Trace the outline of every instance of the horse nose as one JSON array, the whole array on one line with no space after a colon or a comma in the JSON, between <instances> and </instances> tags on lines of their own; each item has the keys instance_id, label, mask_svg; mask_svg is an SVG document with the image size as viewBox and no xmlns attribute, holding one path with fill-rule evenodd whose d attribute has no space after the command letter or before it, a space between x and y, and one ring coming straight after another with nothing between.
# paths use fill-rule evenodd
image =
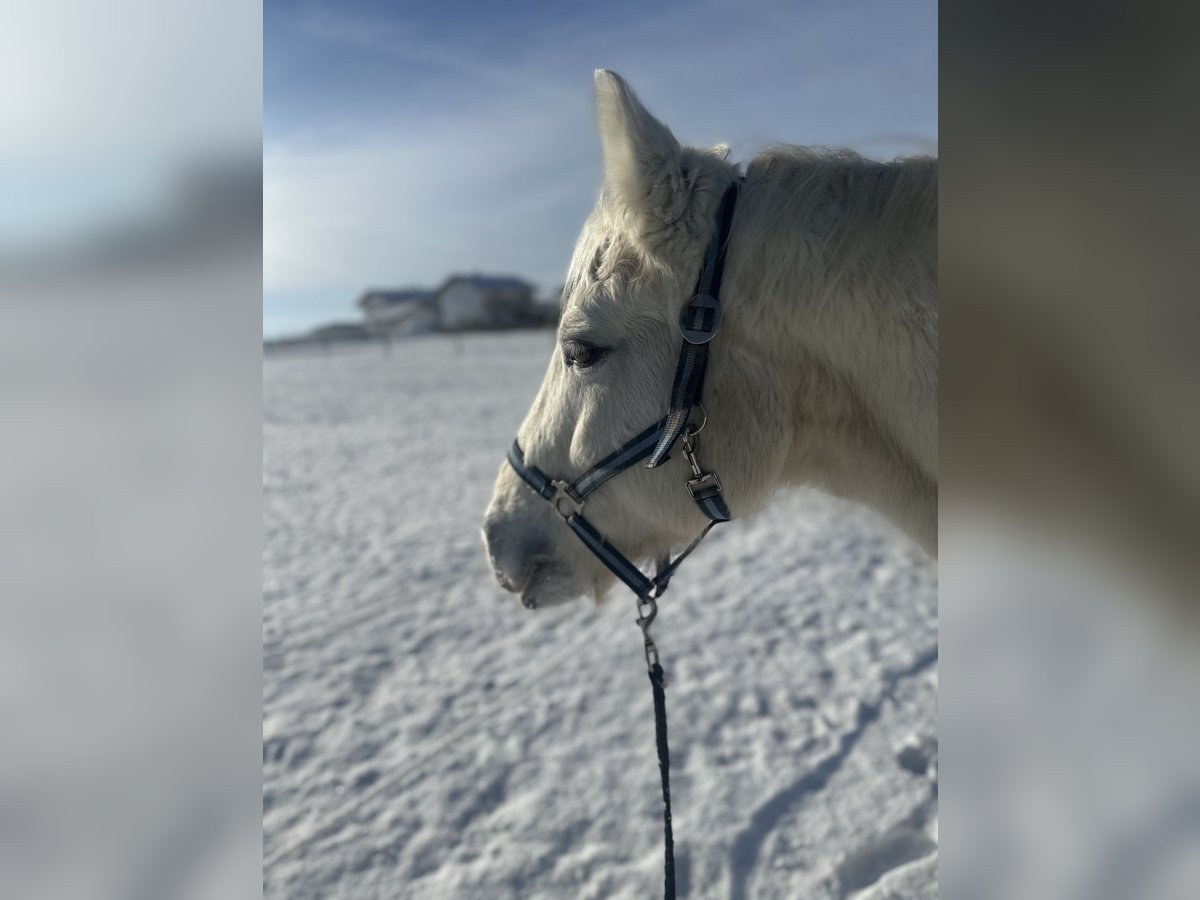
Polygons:
<instances>
[{"instance_id":1,"label":"horse nose","mask_svg":"<svg viewBox=\"0 0 1200 900\"><path fill-rule=\"evenodd\" d=\"M521 593L527 586L534 569L533 562L544 549L543 545L513 522L502 518L489 516L485 521L483 531L484 542L497 582L506 590L513 593Z\"/></svg>"}]
</instances>

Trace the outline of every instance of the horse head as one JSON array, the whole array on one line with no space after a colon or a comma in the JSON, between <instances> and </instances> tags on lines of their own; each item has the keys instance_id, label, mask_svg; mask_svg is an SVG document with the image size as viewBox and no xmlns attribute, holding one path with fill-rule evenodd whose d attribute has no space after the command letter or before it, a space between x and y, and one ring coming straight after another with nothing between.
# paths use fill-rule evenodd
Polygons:
<instances>
[{"instance_id":1,"label":"horse head","mask_svg":"<svg viewBox=\"0 0 1200 900\"><path fill-rule=\"evenodd\" d=\"M526 460L542 471L566 478L576 476L666 414L681 344L680 312L692 297L722 196L741 173L725 159L728 148L700 149L682 147L667 127L653 117L619 76L602 69L596 73L595 95L603 159L603 190L578 239L565 284L556 346L540 389L517 435ZM728 304L719 335L712 345L704 394L704 463L721 473L725 502L735 512L749 509L765 499L787 452L786 394L772 370L769 344L735 302ZM510 465L502 466L485 519L484 538L498 581L530 607L551 605L587 594L599 600L614 581L608 569L573 536L554 507L528 488ZM587 500L587 519L621 552L635 561L659 558L694 535L707 521L685 489L689 464L677 454L655 469L635 465ZM729 255L723 297L737 297L737 250Z\"/></svg>"}]
</instances>

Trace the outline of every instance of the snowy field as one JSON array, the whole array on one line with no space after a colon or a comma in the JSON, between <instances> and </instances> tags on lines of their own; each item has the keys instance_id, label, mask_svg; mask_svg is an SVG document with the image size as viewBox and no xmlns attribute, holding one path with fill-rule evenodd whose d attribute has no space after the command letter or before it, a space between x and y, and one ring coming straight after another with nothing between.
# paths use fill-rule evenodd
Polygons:
<instances>
[{"instance_id":1,"label":"snowy field","mask_svg":"<svg viewBox=\"0 0 1200 900\"><path fill-rule=\"evenodd\" d=\"M376 346L264 358L263 850L265 895L270 898L653 898L662 896L661 808L650 695L631 597L615 591L599 609L587 602L531 613L494 584L478 533L498 466L543 376L554 336L540 332L475 336L413 340L386 354ZM937 614L935 573L918 552L872 514L810 491L781 494L759 517L718 528L673 580L654 629L667 674L679 896L723 898L931 898L937 895Z\"/></svg>"}]
</instances>

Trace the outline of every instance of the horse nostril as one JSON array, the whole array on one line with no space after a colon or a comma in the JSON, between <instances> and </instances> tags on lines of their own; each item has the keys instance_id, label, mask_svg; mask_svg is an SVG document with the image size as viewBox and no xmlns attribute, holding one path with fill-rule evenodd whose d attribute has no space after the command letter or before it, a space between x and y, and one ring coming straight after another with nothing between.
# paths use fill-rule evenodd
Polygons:
<instances>
[{"instance_id":1,"label":"horse nostril","mask_svg":"<svg viewBox=\"0 0 1200 900\"><path fill-rule=\"evenodd\" d=\"M516 588L506 574L499 567L494 567L493 572L495 579L504 590L511 592L515 592Z\"/></svg>"},{"instance_id":2,"label":"horse nostril","mask_svg":"<svg viewBox=\"0 0 1200 900\"><path fill-rule=\"evenodd\" d=\"M486 520L483 529L483 538L496 580L504 590L518 594L526 588L533 573L535 560L545 553L546 546L525 534L515 523L496 518Z\"/></svg>"}]
</instances>

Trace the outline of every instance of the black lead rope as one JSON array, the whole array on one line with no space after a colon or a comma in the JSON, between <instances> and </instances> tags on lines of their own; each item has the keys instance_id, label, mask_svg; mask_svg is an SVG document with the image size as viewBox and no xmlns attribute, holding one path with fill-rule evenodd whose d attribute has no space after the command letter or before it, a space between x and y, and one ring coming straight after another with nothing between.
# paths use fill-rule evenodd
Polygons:
<instances>
[{"instance_id":1,"label":"black lead rope","mask_svg":"<svg viewBox=\"0 0 1200 900\"><path fill-rule=\"evenodd\" d=\"M664 897L668 900L676 900L674 848L670 788L670 765L665 698L664 672L660 663L657 648L650 634L650 627L658 613L655 597L645 596L637 600L639 616L637 623L643 633L645 654L652 691L655 721L656 743L664 808ZM660 571L664 565L660 562Z\"/></svg>"},{"instance_id":2,"label":"black lead rope","mask_svg":"<svg viewBox=\"0 0 1200 900\"><path fill-rule=\"evenodd\" d=\"M656 740L664 808L664 839L665 853L664 876L664 895L667 900L675 900L676 892L669 767L670 767L663 672L661 665L656 662L649 670L649 677L652 688L655 720Z\"/></svg>"}]
</instances>

